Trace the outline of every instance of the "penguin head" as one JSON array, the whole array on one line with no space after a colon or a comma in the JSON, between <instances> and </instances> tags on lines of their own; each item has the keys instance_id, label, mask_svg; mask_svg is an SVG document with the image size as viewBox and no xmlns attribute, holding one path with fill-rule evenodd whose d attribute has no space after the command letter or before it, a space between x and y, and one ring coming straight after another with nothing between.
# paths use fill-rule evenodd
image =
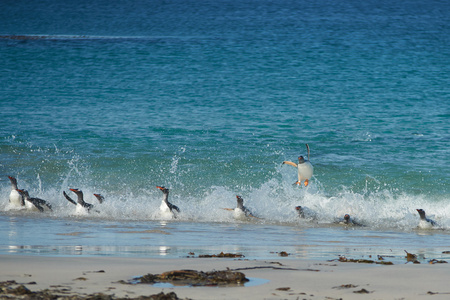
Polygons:
<instances>
[{"instance_id":1,"label":"penguin head","mask_svg":"<svg viewBox=\"0 0 450 300\"><path fill-rule=\"evenodd\" d=\"M94 194L96 193L92 194L98 199L99 203L102 203L104 201L104 197L100 194Z\"/></svg>"},{"instance_id":2,"label":"penguin head","mask_svg":"<svg viewBox=\"0 0 450 300\"><path fill-rule=\"evenodd\" d=\"M425 217L425 211L422 209L416 209L418 212L421 218L424 219Z\"/></svg>"},{"instance_id":3,"label":"penguin head","mask_svg":"<svg viewBox=\"0 0 450 300\"><path fill-rule=\"evenodd\" d=\"M299 216L303 218L304 216L304 212L302 207L300 206L296 206L295 208L299 215Z\"/></svg>"},{"instance_id":4,"label":"penguin head","mask_svg":"<svg viewBox=\"0 0 450 300\"><path fill-rule=\"evenodd\" d=\"M156 188L160 189L163 193L164 194L168 194L169 193L169 189L162 186L156 186Z\"/></svg>"},{"instance_id":5,"label":"penguin head","mask_svg":"<svg viewBox=\"0 0 450 300\"><path fill-rule=\"evenodd\" d=\"M82 194L84 193L80 190L76 188L69 188L69 190L70 190L76 194L79 195L77 194Z\"/></svg>"},{"instance_id":6,"label":"penguin head","mask_svg":"<svg viewBox=\"0 0 450 300\"><path fill-rule=\"evenodd\" d=\"M347 223L350 219L350 215L349 214L345 214L344 217L344 219Z\"/></svg>"},{"instance_id":7,"label":"penguin head","mask_svg":"<svg viewBox=\"0 0 450 300\"><path fill-rule=\"evenodd\" d=\"M13 185L17 185L17 179L15 177L9 176L8 177Z\"/></svg>"},{"instance_id":8,"label":"penguin head","mask_svg":"<svg viewBox=\"0 0 450 300\"><path fill-rule=\"evenodd\" d=\"M301 164L305 162L305 160L303 156L299 156L298 158L299 164Z\"/></svg>"},{"instance_id":9,"label":"penguin head","mask_svg":"<svg viewBox=\"0 0 450 300\"><path fill-rule=\"evenodd\" d=\"M17 193L18 191L23 197L24 195L29 196L29 194L27 190L16 189Z\"/></svg>"},{"instance_id":10,"label":"penguin head","mask_svg":"<svg viewBox=\"0 0 450 300\"><path fill-rule=\"evenodd\" d=\"M244 205L243 207L243 198L241 196L237 195L236 197L237 201L237 207L243 209Z\"/></svg>"}]
</instances>

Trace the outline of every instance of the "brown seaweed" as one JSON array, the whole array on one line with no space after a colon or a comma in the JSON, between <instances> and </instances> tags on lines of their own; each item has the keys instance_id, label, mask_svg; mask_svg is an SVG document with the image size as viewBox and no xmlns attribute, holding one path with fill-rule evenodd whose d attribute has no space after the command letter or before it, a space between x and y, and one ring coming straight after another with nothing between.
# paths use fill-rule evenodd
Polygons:
<instances>
[{"instance_id":1,"label":"brown seaweed","mask_svg":"<svg viewBox=\"0 0 450 300\"><path fill-rule=\"evenodd\" d=\"M182 300L173 292L167 293L161 292L157 294L146 296L141 296L134 298L125 297L125 298L118 297L102 293L95 293L87 295L81 295L73 292L68 295L62 295L60 290L54 289L47 289L40 291L31 291L22 284L20 284L12 280L8 281L0 282L0 299L22 299L45 300L134 300ZM186 300L191 300L190 298L184 298Z\"/></svg>"},{"instance_id":2,"label":"brown seaweed","mask_svg":"<svg viewBox=\"0 0 450 300\"><path fill-rule=\"evenodd\" d=\"M215 257L222 258L238 258L245 257L244 255L240 254L230 253L226 253L222 252L218 254L208 255L206 254L197 256L200 258L211 258Z\"/></svg>"},{"instance_id":3,"label":"brown seaweed","mask_svg":"<svg viewBox=\"0 0 450 300\"><path fill-rule=\"evenodd\" d=\"M243 273L229 270L205 272L193 270L173 270L175 271L170 271L159 274L149 274L136 278L136 283L145 283L149 284L162 283L170 283L176 285L203 286L216 286L239 285L249 281Z\"/></svg>"},{"instance_id":4,"label":"brown seaweed","mask_svg":"<svg viewBox=\"0 0 450 300\"><path fill-rule=\"evenodd\" d=\"M374 264L389 265L393 265L393 263L392 262L381 260L383 261L377 261L365 259L350 259L343 256L340 256L338 260L341 262L345 262L360 263Z\"/></svg>"}]
</instances>

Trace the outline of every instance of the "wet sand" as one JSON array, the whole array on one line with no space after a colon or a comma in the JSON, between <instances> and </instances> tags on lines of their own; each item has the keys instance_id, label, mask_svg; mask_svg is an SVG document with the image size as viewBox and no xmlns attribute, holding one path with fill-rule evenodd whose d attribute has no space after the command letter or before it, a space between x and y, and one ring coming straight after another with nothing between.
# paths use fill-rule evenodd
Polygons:
<instances>
[{"instance_id":1,"label":"wet sand","mask_svg":"<svg viewBox=\"0 0 450 300\"><path fill-rule=\"evenodd\" d=\"M116 298L125 297L134 298L162 293L175 292L180 299L353 299L431 299L449 299L450 289L448 285L450 266L444 263L436 264L411 264L382 265L333 261L310 261L280 258L272 260L250 260L230 258L191 258L169 259L106 257L53 257L0 255L0 282L15 281L11 288L22 284L31 291L51 290L62 295L76 295L85 296L97 293L112 295ZM157 274L172 270L191 269L201 271L224 270L228 268L242 272L251 279L250 286L218 287L157 287L147 284L126 284L135 277L150 273ZM262 284L252 278L264 279L269 281Z\"/></svg>"}]
</instances>

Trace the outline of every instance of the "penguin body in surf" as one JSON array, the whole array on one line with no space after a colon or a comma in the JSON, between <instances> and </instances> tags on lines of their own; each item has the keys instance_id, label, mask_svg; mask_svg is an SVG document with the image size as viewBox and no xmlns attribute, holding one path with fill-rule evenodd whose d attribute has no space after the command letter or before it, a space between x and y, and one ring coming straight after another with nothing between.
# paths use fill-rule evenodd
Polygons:
<instances>
[{"instance_id":1,"label":"penguin body in surf","mask_svg":"<svg viewBox=\"0 0 450 300\"><path fill-rule=\"evenodd\" d=\"M23 190L17 189L17 191L23 195L25 203L25 207L29 210L36 211L45 212L43 211L48 210L52 211L52 206L46 201L42 199L29 196L29 192L27 190Z\"/></svg>"},{"instance_id":2,"label":"penguin body in surf","mask_svg":"<svg viewBox=\"0 0 450 300\"><path fill-rule=\"evenodd\" d=\"M10 179L11 185L11 191L9 197L9 203L11 207L18 208L25 208L25 202L23 194L18 191L17 180L15 177L9 176L7 177Z\"/></svg>"},{"instance_id":3,"label":"penguin body in surf","mask_svg":"<svg viewBox=\"0 0 450 300\"><path fill-rule=\"evenodd\" d=\"M259 218L255 216L254 216L248 208L244 206L243 201L244 201L242 197L238 195L236 196L237 202L237 204L236 208L232 209L233 208L225 208L225 210L232 211L233 211L233 217L237 220L246 220L250 218Z\"/></svg>"},{"instance_id":4,"label":"penguin body in surf","mask_svg":"<svg viewBox=\"0 0 450 300\"><path fill-rule=\"evenodd\" d=\"M175 218L177 217L175 211L179 214L180 210L177 206L173 204L168 201L169 191L169 189L162 186L155 187L161 190L163 194L163 198L160 207L160 216L163 218L168 219Z\"/></svg>"},{"instance_id":5,"label":"penguin body in surf","mask_svg":"<svg viewBox=\"0 0 450 300\"><path fill-rule=\"evenodd\" d=\"M307 220L316 220L317 218L317 213L307 207L303 206L296 206L295 209L297 211L298 215L299 218Z\"/></svg>"},{"instance_id":6,"label":"penguin body in surf","mask_svg":"<svg viewBox=\"0 0 450 300\"><path fill-rule=\"evenodd\" d=\"M416 209L419 214L420 218L419 225L418 223L418 228L423 229L431 229L437 226L438 225L434 220L427 218L424 210L422 209Z\"/></svg>"},{"instance_id":7,"label":"penguin body in surf","mask_svg":"<svg viewBox=\"0 0 450 300\"><path fill-rule=\"evenodd\" d=\"M349 214L345 214L343 218L337 221L337 224L341 225L350 226L358 226L363 227L364 225L354 220Z\"/></svg>"},{"instance_id":8,"label":"penguin body in surf","mask_svg":"<svg viewBox=\"0 0 450 300\"><path fill-rule=\"evenodd\" d=\"M299 156L298 159L298 164L295 163L290 161L284 161L283 164L287 164L296 167L298 171L298 181L294 184L301 185L303 181L304 187L308 186L310 180L313 174L314 169L313 166L310 161L310 149L308 144L306 144L307 151L308 155L308 159L306 160L303 156Z\"/></svg>"}]
</instances>

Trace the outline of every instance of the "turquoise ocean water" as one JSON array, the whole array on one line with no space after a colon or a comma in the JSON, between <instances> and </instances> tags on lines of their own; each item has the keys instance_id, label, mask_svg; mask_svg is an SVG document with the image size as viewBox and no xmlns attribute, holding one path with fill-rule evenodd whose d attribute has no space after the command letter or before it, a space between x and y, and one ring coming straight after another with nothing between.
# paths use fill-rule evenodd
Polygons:
<instances>
[{"instance_id":1,"label":"turquoise ocean water","mask_svg":"<svg viewBox=\"0 0 450 300\"><path fill-rule=\"evenodd\" d=\"M342 1L270 0L66 1L45 0L34 3L27 1L5 1L0 4L0 196L0 253L67 255L185 255L189 252L239 251L249 256L264 257L285 249L299 257L335 257L357 247L365 250L360 253L413 250L437 256L444 250L450 250L450 21L449 1ZM20 187L52 203L55 211L46 215L8 209L9 184L8 175L17 177ZM294 186L297 170L281 163L306 154L305 143L310 144L314 175L308 188ZM61 196L69 188L83 189L87 202L95 203L100 213L84 217L73 217L74 207ZM182 210L177 221L160 221L157 214L162 195L156 184L171 188L170 200ZM224 207L234 207L239 194L253 213L263 219L253 222L236 222ZM417 231L418 207L439 222L441 230ZM348 230L330 224L348 212L368 227ZM300 204L318 212L318 221L312 223L298 220L294 208ZM98 205L91 193L102 193L107 201Z\"/></svg>"}]
</instances>

